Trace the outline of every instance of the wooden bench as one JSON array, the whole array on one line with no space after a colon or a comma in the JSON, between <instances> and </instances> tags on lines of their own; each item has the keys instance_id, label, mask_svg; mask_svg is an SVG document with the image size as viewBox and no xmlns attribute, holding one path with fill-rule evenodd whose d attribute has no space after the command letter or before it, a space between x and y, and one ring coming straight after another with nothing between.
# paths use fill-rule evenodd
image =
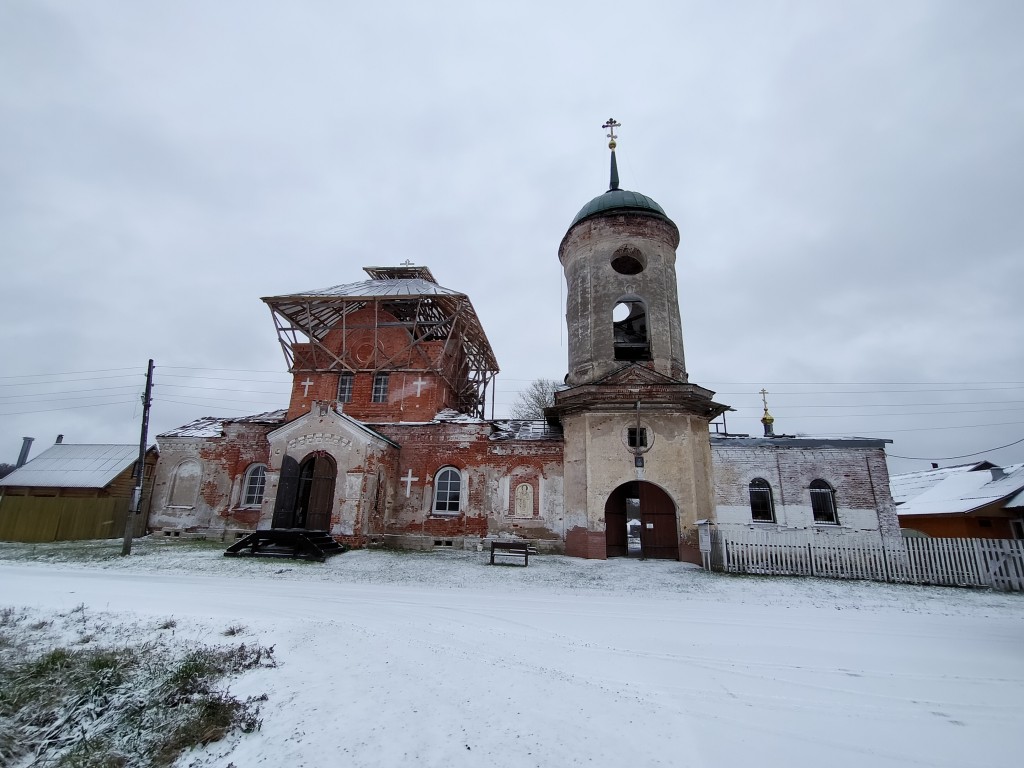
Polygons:
<instances>
[{"instance_id":1,"label":"wooden bench","mask_svg":"<svg viewBox=\"0 0 1024 768\"><path fill-rule=\"evenodd\" d=\"M490 564L495 564L495 554L506 554L511 556L522 557L524 566L528 566L529 554L537 554L537 550L530 546L528 542L522 541L492 541L491 544Z\"/></svg>"}]
</instances>

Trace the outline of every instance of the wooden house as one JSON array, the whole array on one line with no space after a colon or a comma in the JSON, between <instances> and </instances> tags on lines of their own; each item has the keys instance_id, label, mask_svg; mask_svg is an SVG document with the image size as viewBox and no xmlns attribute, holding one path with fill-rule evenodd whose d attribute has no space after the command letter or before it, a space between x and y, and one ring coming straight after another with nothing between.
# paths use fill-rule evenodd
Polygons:
<instances>
[{"instance_id":1,"label":"wooden house","mask_svg":"<svg viewBox=\"0 0 1024 768\"><path fill-rule=\"evenodd\" d=\"M0 540L32 542L120 537L123 533L135 486L135 471L139 450L137 445L75 444L57 443L4 478L0 479ZM134 522L134 536L145 534L157 450L152 447L146 456L141 512Z\"/></svg>"},{"instance_id":2,"label":"wooden house","mask_svg":"<svg viewBox=\"0 0 1024 768\"><path fill-rule=\"evenodd\" d=\"M1024 464L1001 467L987 461L968 464L891 476L891 488L901 526L905 533L911 531L931 537L952 538L1024 539Z\"/></svg>"}]
</instances>

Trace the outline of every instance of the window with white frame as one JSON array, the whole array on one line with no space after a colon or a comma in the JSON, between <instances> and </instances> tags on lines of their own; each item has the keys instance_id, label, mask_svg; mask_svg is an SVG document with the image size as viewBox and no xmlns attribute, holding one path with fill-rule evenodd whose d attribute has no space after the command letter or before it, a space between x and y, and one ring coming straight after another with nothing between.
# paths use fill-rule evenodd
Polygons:
<instances>
[{"instance_id":1,"label":"window with white frame","mask_svg":"<svg viewBox=\"0 0 1024 768\"><path fill-rule=\"evenodd\" d=\"M389 373L378 373L374 376L371 401L374 403L387 403L388 398Z\"/></svg>"},{"instance_id":2,"label":"window with white frame","mask_svg":"<svg viewBox=\"0 0 1024 768\"><path fill-rule=\"evenodd\" d=\"M352 373L342 373L339 377L337 396L337 401L343 403L347 403L351 402L352 398L354 377Z\"/></svg>"},{"instance_id":3,"label":"window with white frame","mask_svg":"<svg viewBox=\"0 0 1024 768\"><path fill-rule=\"evenodd\" d=\"M809 486L814 523L838 524L835 499L835 492L831 485L822 479L814 479Z\"/></svg>"},{"instance_id":4,"label":"window with white frame","mask_svg":"<svg viewBox=\"0 0 1024 768\"><path fill-rule=\"evenodd\" d=\"M450 515L458 514L460 510L461 492L461 476L458 470L450 467L441 470L435 475L433 514Z\"/></svg>"},{"instance_id":5,"label":"window with white frame","mask_svg":"<svg viewBox=\"0 0 1024 768\"><path fill-rule=\"evenodd\" d=\"M265 465L259 464L255 464L246 471L243 487L244 489L242 505L247 507L256 506L262 504L266 483L266 469Z\"/></svg>"},{"instance_id":6,"label":"window with white frame","mask_svg":"<svg viewBox=\"0 0 1024 768\"><path fill-rule=\"evenodd\" d=\"M757 522L775 522L774 506L771 486L764 478L754 478L749 485L749 497L752 521Z\"/></svg>"}]
</instances>

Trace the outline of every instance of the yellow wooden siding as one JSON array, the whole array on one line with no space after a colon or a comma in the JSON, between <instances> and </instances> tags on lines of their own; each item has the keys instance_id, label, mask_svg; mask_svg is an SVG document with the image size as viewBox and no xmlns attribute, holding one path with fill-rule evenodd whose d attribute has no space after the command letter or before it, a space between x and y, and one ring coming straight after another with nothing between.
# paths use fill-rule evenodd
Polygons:
<instances>
[{"instance_id":1,"label":"yellow wooden siding","mask_svg":"<svg viewBox=\"0 0 1024 768\"><path fill-rule=\"evenodd\" d=\"M74 498L16 497L6 496L0 499L0 541L35 542L111 538L117 538L123 535L130 500L125 498ZM135 515L134 536L145 534L146 514Z\"/></svg>"}]
</instances>

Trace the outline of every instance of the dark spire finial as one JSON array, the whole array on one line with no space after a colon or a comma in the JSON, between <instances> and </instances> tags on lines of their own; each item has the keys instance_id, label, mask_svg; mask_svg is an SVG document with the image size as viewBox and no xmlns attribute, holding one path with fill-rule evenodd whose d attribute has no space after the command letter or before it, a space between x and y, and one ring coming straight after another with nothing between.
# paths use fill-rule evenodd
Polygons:
<instances>
[{"instance_id":1,"label":"dark spire finial","mask_svg":"<svg viewBox=\"0 0 1024 768\"><path fill-rule=\"evenodd\" d=\"M609 140L608 146L611 151L610 172L610 182L609 191L616 190L619 188L619 181L615 151L617 145L616 142L615 128L620 127L621 123L617 122L614 118L610 118L601 127L605 129L609 129L607 136Z\"/></svg>"}]
</instances>

